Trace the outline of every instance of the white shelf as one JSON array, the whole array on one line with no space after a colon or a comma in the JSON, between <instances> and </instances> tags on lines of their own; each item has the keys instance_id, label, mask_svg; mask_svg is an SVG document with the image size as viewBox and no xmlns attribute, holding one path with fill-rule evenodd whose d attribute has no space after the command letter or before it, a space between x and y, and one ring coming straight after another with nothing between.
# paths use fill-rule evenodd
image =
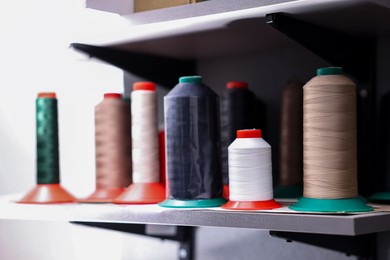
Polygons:
<instances>
[{"instance_id":1,"label":"white shelf","mask_svg":"<svg viewBox=\"0 0 390 260\"><path fill-rule=\"evenodd\" d=\"M295 213L281 213L277 211L260 212L238 211L229 211L217 209L173 209L163 208L157 205L124 205L102 204L74 204L42 205L20 204L15 203L16 198L21 196L3 196L0 200L0 219L17 220L35 220L104 223L145 224L153 224L195 226L229 227L238 228L261 229L276 231L341 235L347 235L351 236L386 231L390 231L390 212L376 212L352 215L330 215Z\"/></svg>"}]
</instances>

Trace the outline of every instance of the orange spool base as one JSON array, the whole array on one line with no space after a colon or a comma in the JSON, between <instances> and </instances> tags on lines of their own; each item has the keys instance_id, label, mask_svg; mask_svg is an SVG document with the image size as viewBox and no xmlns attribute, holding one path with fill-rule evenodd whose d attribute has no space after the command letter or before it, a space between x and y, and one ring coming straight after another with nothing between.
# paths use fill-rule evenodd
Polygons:
<instances>
[{"instance_id":1,"label":"orange spool base","mask_svg":"<svg viewBox=\"0 0 390 260\"><path fill-rule=\"evenodd\" d=\"M162 202L166 197L165 191L165 187L160 183L133 183L119 196L113 200L113 203L118 204L154 204Z\"/></svg>"},{"instance_id":2,"label":"orange spool base","mask_svg":"<svg viewBox=\"0 0 390 260\"><path fill-rule=\"evenodd\" d=\"M274 200L273 198L272 200L262 201L230 201L230 200L225 204L220 207L224 209L237 210L266 210L278 208L282 207L282 205Z\"/></svg>"},{"instance_id":3,"label":"orange spool base","mask_svg":"<svg viewBox=\"0 0 390 260\"><path fill-rule=\"evenodd\" d=\"M68 192L59 184L38 184L32 190L19 201L16 203L35 204L46 204L67 203L71 203L76 201L76 198Z\"/></svg>"},{"instance_id":4,"label":"orange spool base","mask_svg":"<svg viewBox=\"0 0 390 260\"><path fill-rule=\"evenodd\" d=\"M83 203L111 203L111 202L125 191L125 188L96 188L96 190L88 197L84 199L79 199L76 201Z\"/></svg>"}]
</instances>

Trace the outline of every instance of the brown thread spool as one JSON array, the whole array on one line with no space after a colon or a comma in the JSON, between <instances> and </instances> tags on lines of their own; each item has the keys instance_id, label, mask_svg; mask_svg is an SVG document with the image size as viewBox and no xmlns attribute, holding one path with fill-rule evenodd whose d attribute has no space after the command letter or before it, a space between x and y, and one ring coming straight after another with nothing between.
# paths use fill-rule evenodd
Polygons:
<instances>
[{"instance_id":1,"label":"brown thread spool","mask_svg":"<svg viewBox=\"0 0 390 260\"><path fill-rule=\"evenodd\" d=\"M115 198L120 195L131 182L131 125L130 102L122 99L122 95L117 93L106 93L103 100L95 107L95 140L96 162L96 189L94 193L82 202L110 202Z\"/></svg>"},{"instance_id":2,"label":"brown thread spool","mask_svg":"<svg viewBox=\"0 0 390 260\"><path fill-rule=\"evenodd\" d=\"M304 87L304 196L308 198L329 199L354 198L358 196L357 189L357 156L356 133L356 86L354 82L347 77L342 75L342 70L339 68L326 68L317 70L317 76L310 80Z\"/></svg>"},{"instance_id":3,"label":"brown thread spool","mask_svg":"<svg viewBox=\"0 0 390 260\"><path fill-rule=\"evenodd\" d=\"M284 186L303 185L303 127L302 129L303 121L303 84L291 81L287 84L282 93L281 102L280 149L280 162L279 185Z\"/></svg>"}]
</instances>

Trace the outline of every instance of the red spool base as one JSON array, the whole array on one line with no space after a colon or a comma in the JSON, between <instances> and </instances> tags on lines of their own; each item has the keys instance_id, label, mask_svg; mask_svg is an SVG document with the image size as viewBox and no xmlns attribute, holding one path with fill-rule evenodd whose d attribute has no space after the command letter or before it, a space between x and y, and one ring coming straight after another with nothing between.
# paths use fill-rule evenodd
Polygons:
<instances>
[{"instance_id":1,"label":"red spool base","mask_svg":"<svg viewBox=\"0 0 390 260\"><path fill-rule=\"evenodd\" d=\"M119 196L113 200L113 203L118 204L154 204L159 203L165 200L166 196L165 191L165 187L160 183L133 183Z\"/></svg>"},{"instance_id":2,"label":"red spool base","mask_svg":"<svg viewBox=\"0 0 390 260\"><path fill-rule=\"evenodd\" d=\"M223 187L223 198L226 198L224 199L229 200L229 186L228 184L224 184Z\"/></svg>"},{"instance_id":3,"label":"red spool base","mask_svg":"<svg viewBox=\"0 0 390 260\"><path fill-rule=\"evenodd\" d=\"M83 203L111 203L111 202L125 191L125 188L96 188L96 190L88 197L84 199L79 199L76 201Z\"/></svg>"},{"instance_id":4,"label":"red spool base","mask_svg":"<svg viewBox=\"0 0 390 260\"><path fill-rule=\"evenodd\" d=\"M68 192L59 184L37 184L32 190L19 201L16 203L35 204L46 204L67 203L71 203L76 201L76 198Z\"/></svg>"},{"instance_id":5,"label":"red spool base","mask_svg":"<svg viewBox=\"0 0 390 260\"><path fill-rule=\"evenodd\" d=\"M274 200L273 198L272 200L262 201L230 201L230 200L225 204L220 207L224 209L237 210L268 210L282 207L282 205Z\"/></svg>"}]
</instances>

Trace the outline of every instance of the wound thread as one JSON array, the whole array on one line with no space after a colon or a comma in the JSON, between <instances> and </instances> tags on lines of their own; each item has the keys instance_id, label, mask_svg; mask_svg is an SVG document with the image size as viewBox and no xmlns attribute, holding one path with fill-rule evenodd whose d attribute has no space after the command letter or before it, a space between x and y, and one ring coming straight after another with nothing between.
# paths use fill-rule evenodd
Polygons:
<instances>
[{"instance_id":1,"label":"wound thread","mask_svg":"<svg viewBox=\"0 0 390 260\"><path fill-rule=\"evenodd\" d=\"M210 199L220 198L222 194L220 127L219 100L218 96L209 87L202 83L202 77L198 76L180 77L179 82L164 98L166 138L167 186L169 187L168 198L176 200L187 200Z\"/></svg>"},{"instance_id":2,"label":"wound thread","mask_svg":"<svg viewBox=\"0 0 390 260\"><path fill-rule=\"evenodd\" d=\"M133 87L131 95L132 134L132 149L133 171L133 183L155 183L160 181L159 162L159 145L158 132L157 109L157 98L155 90L155 84L151 82L136 82Z\"/></svg>"},{"instance_id":3,"label":"wound thread","mask_svg":"<svg viewBox=\"0 0 390 260\"><path fill-rule=\"evenodd\" d=\"M241 130L237 132L247 132L253 135L242 138L238 133L236 140L228 147L229 155L229 184L230 190L229 199L233 201L267 201L273 199L272 174L271 147L261 136L255 136L255 132L260 130Z\"/></svg>"},{"instance_id":4,"label":"wound thread","mask_svg":"<svg viewBox=\"0 0 390 260\"><path fill-rule=\"evenodd\" d=\"M282 92L281 105L280 146L280 163L279 184L283 186L298 185L303 185L303 103L303 84L296 82L289 82Z\"/></svg>"},{"instance_id":5,"label":"wound thread","mask_svg":"<svg viewBox=\"0 0 390 260\"><path fill-rule=\"evenodd\" d=\"M95 143L96 165L96 189L125 188L131 183L131 127L130 102L123 100L121 94L115 93L106 93L104 98L95 108Z\"/></svg>"},{"instance_id":6,"label":"wound thread","mask_svg":"<svg viewBox=\"0 0 390 260\"><path fill-rule=\"evenodd\" d=\"M56 184L60 183L59 154L58 125L58 116L57 101L55 93L40 93L36 101L36 137L37 143L36 142L37 155L37 184Z\"/></svg>"},{"instance_id":7,"label":"wound thread","mask_svg":"<svg viewBox=\"0 0 390 260\"><path fill-rule=\"evenodd\" d=\"M356 128L356 86L352 80L341 74L341 69L333 71L329 75L325 69L318 72L319 75L310 80L304 87L304 196L308 198L330 199L351 198L357 197L357 161Z\"/></svg>"}]
</instances>

